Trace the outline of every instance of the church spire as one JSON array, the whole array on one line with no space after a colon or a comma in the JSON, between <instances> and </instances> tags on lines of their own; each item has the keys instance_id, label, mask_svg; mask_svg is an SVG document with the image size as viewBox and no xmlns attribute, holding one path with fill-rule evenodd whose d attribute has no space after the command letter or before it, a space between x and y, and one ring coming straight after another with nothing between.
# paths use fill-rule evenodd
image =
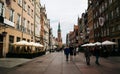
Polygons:
<instances>
[{"instance_id":1,"label":"church spire","mask_svg":"<svg viewBox=\"0 0 120 74\"><path fill-rule=\"evenodd\" d=\"M58 28L58 32L61 32L60 26L60 22L59 21Z\"/></svg>"}]
</instances>

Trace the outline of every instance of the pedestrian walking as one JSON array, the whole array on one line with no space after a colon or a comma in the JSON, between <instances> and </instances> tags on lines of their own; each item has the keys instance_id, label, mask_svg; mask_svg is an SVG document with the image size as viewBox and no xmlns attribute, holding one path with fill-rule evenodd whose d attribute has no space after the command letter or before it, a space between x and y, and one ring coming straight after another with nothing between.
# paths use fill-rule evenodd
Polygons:
<instances>
[{"instance_id":1,"label":"pedestrian walking","mask_svg":"<svg viewBox=\"0 0 120 74\"><path fill-rule=\"evenodd\" d=\"M86 60L86 64L89 65L90 65L90 59L91 53L89 47L87 47L84 49L84 53Z\"/></svg>"},{"instance_id":2,"label":"pedestrian walking","mask_svg":"<svg viewBox=\"0 0 120 74\"><path fill-rule=\"evenodd\" d=\"M66 61L68 61L70 52L70 50L67 45L64 50L64 54L66 55Z\"/></svg>"},{"instance_id":3,"label":"pedestrian walking","mask_svg":"<svg viewBox=\"0 0 120 74\"><path fill-rule=\"evenodd\" d=\"M100 47L96 45L95 46L94 50L94 54L96 58L95 64L96 63L98 65L100 65L99 61L100 53Z\"/></svg>"},{"instance_id":4,"label":"pedestrian walking","mask_svg":"<svg viewBox=\"0 0 120 74\"><path fill-rule=\"evenodd\" d=\"M73 53L74 49L73 46L70 46L69 50L70 48L70 59L72 62L73 58Z\"/></svg>"}]
</instances>

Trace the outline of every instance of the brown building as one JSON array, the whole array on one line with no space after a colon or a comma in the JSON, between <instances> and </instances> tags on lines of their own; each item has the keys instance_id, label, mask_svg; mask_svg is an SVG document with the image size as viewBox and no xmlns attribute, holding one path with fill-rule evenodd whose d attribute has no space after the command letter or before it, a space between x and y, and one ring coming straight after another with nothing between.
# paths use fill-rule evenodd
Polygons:
<instances>
[{"instance_id":1,"label":"brown building","mask_svg":"<svg viewBox=\"0 0 120 74\"><path fill-rule=\"evenodd\" d=\"M93 9L92 0L88 0L88 7L87 11L88 15L88 28L89 32L88 36L89 40L88 42L94 43L94 35L93 22Z\"/></svg>"},{"instance_id":2,"label":"brown building","mask_svg":"<svg viewBox=\"0 0 120 74\"><path fill-rule=\"evenodd\" d=\"M100 1L96 0L94 0L92 1L93 7L93 11L94 17L93 15L94 24L93 22L94 26L94 33L95 41L101 41L110 40L116 42L117 42L118 46L115 46L114 48L118 49L116 48L118 47L119 50L120 48L120 1L116 0L98 0ZM105 20L102 20L103 22L100 21L100 17L101 17ZM103 26L100 26L100 23L103 23Z\"/></svg>"},{"instance_id":3,"label":"brown building","mask_svg":"<svg viewBox=\"0 0 120 74\"><path fill-rule=\"evenodd\" d=\"M79 40L78 35L78 25L74 25L74 27L73 31L72 31L68 34L69 42L69 46L71 46L75 47L79 46L79 43L78 38Z\"/></svg>"},{"instance_id":4,"label":"brown building","mask_svg":"<svg viewBox=\"0 0 120 74\"><path fill-rule=\"evenodd\" d=\"M78 19L78 24L79 28L78 26L79 30L78 28L79 32L78 30L79 34L78 33L79 37L78 37L80 41L80 43L79 41L80 45L86 43L90 42L89 41L89 34L88 21L88 15L87 10L84 14L83 12L81 18Z\"/></svg>"}]
</instances>

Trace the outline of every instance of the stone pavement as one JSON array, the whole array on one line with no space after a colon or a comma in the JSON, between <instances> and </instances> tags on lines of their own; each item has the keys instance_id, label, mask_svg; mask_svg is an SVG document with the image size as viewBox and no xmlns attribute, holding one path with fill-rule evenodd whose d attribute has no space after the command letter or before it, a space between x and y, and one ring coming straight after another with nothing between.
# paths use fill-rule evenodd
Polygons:
<instances>
[{"instance_id":1,"label":"stone pavement","mask_svg":"<svg viewBox=\"0 0 120 74\"><path fill-rule=\"evenodd\" d=\"M120 72L120 62L116 60L118 60L119 57L118 57L115 59L114 58L112 59L111 57L106 59L107 58L100 58L100 62L101 66L100 64L99 66L94 63L95 59L95 58L93 55L91 58L91 65L89 66L87 66L85 62L85 58L83 53L80 53L75 56L71 62L69 59L68 63L65 59L65 57L63 53L61 52L53 52L55 53L50 53L46 55L42 56L32 59L27 59L26 63L20 65L20 63L17 67L17 64L15 67L7 68L7 69L4 67L0 68L0 74L27 74L25 73L34 74L119 74Z\"/></svg>"},{"instance_id":2,"label":"stone pavement","mask_svg":"<svg viewBox=\"0 0 120 74\"><path fill-rule=\"evenodd\" d=\"M14 66L20 65L27 62L31 60L31 59L18 58L0 58L0 67L11 68L16 67Z\"/></svg>"}]
</instances>

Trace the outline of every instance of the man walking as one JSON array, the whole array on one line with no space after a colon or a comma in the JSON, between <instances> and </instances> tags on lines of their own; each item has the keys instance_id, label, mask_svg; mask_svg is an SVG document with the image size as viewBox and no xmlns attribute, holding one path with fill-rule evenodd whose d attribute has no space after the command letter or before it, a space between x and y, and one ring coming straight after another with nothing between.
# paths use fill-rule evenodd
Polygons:
<instances>
[{"instance_id":1,"label":"man walking","mask_svg":"<svg viewBox=\"0 0 120 74\"><path fill-rule=\"evenodd\" d=\"M74 49L73 46L70 46L69 50L70 48L70 59L72 62L73 58L73 53Z\"/></svg>"},{"instance_id":2,"label":"man walking","mask_svg":"<svg viewBox=\"0 0 120 74\"><path fill-rule=\"evenodd\" d=\"M66 61L68 61L69 57L70 50L67 45L64 50L64 54L66 55Z\"/></svg>"},{"instance_id":3,"label":"man walking","mask_svg":"<svg viewBox=\"0 0 120 74\"><path fill-rule=\"evenodd\" d=\"M94 52L96 59L95 63L98 65L101 65L99 63L100 51L99 47L96 45L94 49Z\"/></svg>"},{"instance_id":4,"label":"man walking","mask_svg":"<svg viewBox=\"0 0 120 74\"><path fill-rule=\"evenodd\" d=\"M86 61L87 65L90 65L90 59L91 53L89 47L86 47L84 50L85 58L86 56Z\"/></svg>"}]
</instances>

